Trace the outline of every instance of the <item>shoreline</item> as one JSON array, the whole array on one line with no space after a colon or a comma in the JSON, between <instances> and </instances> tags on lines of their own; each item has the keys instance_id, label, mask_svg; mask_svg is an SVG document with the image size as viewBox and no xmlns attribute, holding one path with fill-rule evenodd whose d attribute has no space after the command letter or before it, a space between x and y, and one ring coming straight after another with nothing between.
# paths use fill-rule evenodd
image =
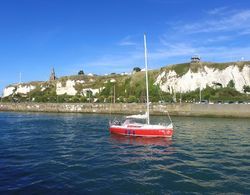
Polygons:
<instances>
[{"instance_id":1,"label":"shoreline","mask_svg":"<svg viewBox=\"0 0 250 195\"><path fill-rule=\"evenodd\" d=\"M81 113L104 114L125 114L123 115L131 114L135 114L144 113L146 109L146 105L139 103L118 103L114 104L104 103L40 103L28 102L26 103L0 103L0 111L5 111L28 112L40 112L63 113ZM188 103L176 104L154 104L150 104L150 111L151 115L167 115L167 110L171 116L195 116L218 117L222 117L245 118L250 118L250 104L192 104Z\"/></svg>"}]
</instances>

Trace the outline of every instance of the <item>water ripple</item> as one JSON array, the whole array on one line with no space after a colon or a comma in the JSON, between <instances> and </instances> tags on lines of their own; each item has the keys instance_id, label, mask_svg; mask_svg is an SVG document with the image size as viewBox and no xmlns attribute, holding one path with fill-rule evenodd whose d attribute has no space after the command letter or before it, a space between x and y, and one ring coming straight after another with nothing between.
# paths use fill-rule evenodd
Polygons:
<instances>
[{"instance_id":1,"label":"water ripple","mask_svg":"<svg viewBox=\"0 0 250 195\"><path fill-rule=\"evenodd\" d=\"M176 129L174 137L170 139L133 138L124 136L110 135L107 128L109 116L105 115L56 114L22 113L3 113L0 116L0 192L4 193L45 194L49 193L64 194L99 194L103 193L110 194L181 194L185 193L192 194L216 193L245 194L250 194L250 133L250 121L246 119L228 119L180 117L174 119ZM155 122L163 122L166 118L158 117L151 117Z\"/></svg>"}]
</instances>

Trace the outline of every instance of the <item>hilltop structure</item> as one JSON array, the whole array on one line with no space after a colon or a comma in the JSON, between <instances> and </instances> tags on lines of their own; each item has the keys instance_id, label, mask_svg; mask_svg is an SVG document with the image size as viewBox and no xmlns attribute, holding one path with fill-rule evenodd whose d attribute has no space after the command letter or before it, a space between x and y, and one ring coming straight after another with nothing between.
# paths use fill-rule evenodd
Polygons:
<instances>
[{"instance_id":1,"label":"hilltop structure","mask_svg":"<svg viewBox=\"0 0 250 195\"><path fill-rule=\"evenodd\" d=\"M200 56L196 55L195 55L191 57L191 63L199 63L201 60Z\"/></svg>"},{"instance_id":2,"label":"hilltop structure","mask_svg":"<svg viewBox=\"0 0 250 195\"><path fill-rule=\"evenodd\" d=\"M54 67L53 67L51 71L51 72L50 76L49 81L55 81L56 79L56 77Z\"/></svg>"}]
</instances>

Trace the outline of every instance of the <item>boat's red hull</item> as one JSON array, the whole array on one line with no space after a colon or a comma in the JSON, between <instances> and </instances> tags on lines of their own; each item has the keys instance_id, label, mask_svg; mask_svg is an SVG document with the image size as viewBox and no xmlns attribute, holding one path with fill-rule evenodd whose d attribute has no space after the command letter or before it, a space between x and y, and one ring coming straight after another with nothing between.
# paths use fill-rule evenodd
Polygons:
<instances>
[{"instance_id":1,"label":"boat's red hull","mask_svg":"<svg viewBox=\"0 0 250 195\"><path fill-rule=\"evenodd\" d=\"M173 129L147 129L137 128L129 127L131 128L117 127L119 126L112 127L112 125L109 129L111 133L123 135L134 136L152 137L172 137L173 135Z\"/></svg>"}]
</instances>

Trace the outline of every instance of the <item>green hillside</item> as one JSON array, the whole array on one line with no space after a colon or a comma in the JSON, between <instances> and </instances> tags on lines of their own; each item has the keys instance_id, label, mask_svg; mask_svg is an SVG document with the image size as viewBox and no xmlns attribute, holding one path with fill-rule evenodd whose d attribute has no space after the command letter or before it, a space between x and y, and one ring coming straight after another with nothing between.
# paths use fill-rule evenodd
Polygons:
<instances>
[{"instance_id":1,"label":"green hillside","mask_svg":"<svg viewBox=\"0 0 250 195\"><path fill-rule=\"evenodd\" d=\"M114 94L115 92L116 102L145 102L145 72L136 72L131 75L112 74L105 76L100 76L76 75L60 77L55 81L22 83L22 86L31 85L36 87L29 94L16 94L3 98L2 101L23 102L27 101L40 102L114 102ZM171 65L164 67L159 70L153 70L149 71L149 86L150 102L167 102L180 101L181 98L183 102L190 102L199 101L199 90L182 94L171 94L161 91L159 86L153 85L158 75L163 71L168 71L173 70L180 76L184 75L190 69L194 72L204 68L204 66L220 70L224 69L230 65L237 65L241 70L245 64L250 65L250 62L240 62L218 63L201 62L197 63L186 63ZM234 86L216 89L208 87L202 91L203 96L202 99L204 99L216 102L221 100L226 101L234 101L238 100L243 101L248 101L250 98L247 94L243 94L235 90ZM56 90L57 84L61 83L62 86L66 86L67 80L78 81L74 87L77 92L76 96L65 95L57 95ZM84 96L83 89L90 89L102 89L100 92L94 95L90 90ZM246 86L245 92L250 92L250 87ZM115 78L115 83L110 81ZM18 85L10 85L16 87Z\"/></svg>"}]
</instances>

